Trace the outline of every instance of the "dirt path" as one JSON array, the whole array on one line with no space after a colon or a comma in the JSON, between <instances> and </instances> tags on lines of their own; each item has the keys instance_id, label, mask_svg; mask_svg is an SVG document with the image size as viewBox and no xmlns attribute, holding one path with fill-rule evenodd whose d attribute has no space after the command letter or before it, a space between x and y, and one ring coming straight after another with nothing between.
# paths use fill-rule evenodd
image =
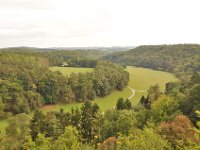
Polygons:
<instances>
[{"instance_id":1,"label":"dirt path","mask_svg":"<svg viewBox=\"0 0 200 150\"><path fill-rule=\"evenodd\" d=\"M128 97L129 100L133 98L135 95L135 90L129 86L126 87L129 88L131 90L132 94L130 97Z\"/></svg>"}]
</instances>

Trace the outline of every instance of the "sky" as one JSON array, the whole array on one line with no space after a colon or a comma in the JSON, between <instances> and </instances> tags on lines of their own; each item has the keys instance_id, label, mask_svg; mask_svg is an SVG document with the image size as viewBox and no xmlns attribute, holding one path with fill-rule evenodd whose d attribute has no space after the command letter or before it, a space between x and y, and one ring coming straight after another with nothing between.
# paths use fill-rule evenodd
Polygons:
<instances>
[{"instance_id":1,"label":"sky","mask_svg":"<svg viewBox=\"0 0 200 150\"><path fill-rule=\"evenodd\" d=\"M174 44L189 43L200 44L200 0L0 0L0 47L26 46L41 47L63 47L106 46L133 46L144 45L167 44Z\"/></svg>"}]
</instances>

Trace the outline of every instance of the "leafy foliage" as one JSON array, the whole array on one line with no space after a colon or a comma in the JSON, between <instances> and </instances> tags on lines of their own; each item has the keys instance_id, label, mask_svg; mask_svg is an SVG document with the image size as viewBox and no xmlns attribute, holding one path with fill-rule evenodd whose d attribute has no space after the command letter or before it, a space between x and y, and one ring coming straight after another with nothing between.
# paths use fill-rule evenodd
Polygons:
<instances>
[{"instance_id":1,"label":"leafy foliage","mask_svg":"<svg viewBox=\"0 0 200 150\"><path fill-rule=\"evenodd\" d=\"M192 123L186 116L182 115L179 115L181 116L177 116L172 122L164 122L160 124L160 129L161 134L165 135L168 141L169 141L173 144L174 148L184 148L184 147L189 145L190 143L188 142L192 141L198 143L200 142L195 136L195 132L192 130L194 127Z\"/></svg>"},{"instance_id":2,"label":"leafy foliage","mask_svg":"<svg viewBox=\"0 0 200 150\"><path fill-rule=\"evenodd\" d=\"M142 131L137 129L132 131L129 136L123 136L119 137L119 145L118 149L121 150L128 150L132 149L143 150L152 150L156 149L157 150L161 150L165 149L169 150L171 149L170 145L166 140L162 139L162 138L159 134L155 133L155 131L151 129L147 129L147 128Z\"/></svg>"},{"instance_id":3,"label":"leafy foliage","mask_svg":"<svg viewBox=\"0 0 200 150\"><path fill-rule=\"evenodd\" d=\"M117 101L116 108L118 110L128 109L128 110L132 108L132 105L129 99L126 99L125 102L123 98L119 98Z\"/></svg>"}]
</instances>

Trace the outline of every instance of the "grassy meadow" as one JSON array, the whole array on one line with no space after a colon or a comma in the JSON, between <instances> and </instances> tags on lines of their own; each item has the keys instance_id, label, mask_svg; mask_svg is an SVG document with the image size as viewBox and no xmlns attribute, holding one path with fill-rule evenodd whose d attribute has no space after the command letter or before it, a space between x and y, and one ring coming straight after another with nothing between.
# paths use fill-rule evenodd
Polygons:
<instances>
[{"instance_id":1,"label":"grassy meadow","mask_svg":"<svg viewBox=\"0 0 200 150\"><path fill-rule=\"evenodd\" d=\"M158 84L159 85L161 90L164 92L165 88L165 84L170 81L176 81L177 79L173 74L165 72L149 69L137 67L128 66L126 69L129 73L130 80L129 81L129 86L133 88L135 91L135 95L131 100L133 104L137 104L139 101L142 95L145 95L146 97L149 87L152 85Z\"/></svg>"},{"instance_id":2,"label":"grassy meadow","mask_svg":"<svg viewBox=\"0 0 200 150\"><path fill-rule=\"evenodd\" d=\"M138 103L142 95L147 95L147 92L150 86L158 83L162 91L164 91L165 85L166 82L171 81L175 81L177 80L174 75L170 73L143 68L140 68L128 66L126 69L129 73L130 77L129 86L133 88L135 91L135 95L131 100L132 104L135 105ZM120 91L115 91L106 97L100 98L99 97L94 100L100 107L102 111L104 111L108 109L112 109L115 105L118 98L120 97L125 98L127 98L132 94L129 88L124 88L124 90ZM70 75L72 72L77 73L82 72L80 73L91 72L94 70L91 68L85 68L65 67L51 67L49 68L53 71L59 71L63 73L65 75ZM78 107L78 109L81 105L81 103L69 103L71 104L66 104L48 105L41 108L44 112L59 110L62 108L66 111L70 111L73 106L74 108ZM5 132L5 128L7 124L7 120L1 120L0 123L0 131Z\"/></svg>"},{"instance_id":3,"label":"grassy meadow","mask_svg":"<svg viewBox=\"0 0 200 150\"><path fill-rule=\"evenodd\" d=\"M118 98L120 97L124 98L128 98L132 93L131 92L128 88L125 88L121 91L115 91L113 92L109 95L102 98L103 97L99 97L94 100L94 102L98 104L100 107L102 111L104 111L108 109L110 109L114 107ZM71 103L69 104L62 104L52 105L44 106L42 109L44 112L56 110L60 110L62 108L66 111L70 111L72 107L76 108L77 106L78 108L83 104L79 103Z\"/></svg>"},{"instance_id":4,"label":"grassy meadow","mask_svg":"<svg viewBox=\"0 0 200 150\"><path fill-rule=\"evenodd\" d=\"M48 68L52 71L59 71L65 75L70 75L72 73L82 73L91 72L95 69L91 68L84 68L70 67L62 67L55 66Z\"/></svg>"}]
</instances>

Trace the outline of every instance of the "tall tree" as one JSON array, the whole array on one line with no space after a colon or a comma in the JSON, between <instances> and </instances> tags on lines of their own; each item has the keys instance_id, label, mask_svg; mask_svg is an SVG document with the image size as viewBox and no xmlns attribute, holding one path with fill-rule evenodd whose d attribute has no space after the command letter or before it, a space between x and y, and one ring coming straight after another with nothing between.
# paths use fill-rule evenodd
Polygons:
<instances>
[{"instance_id":1,"label":"tall tree","mask_svg":"<svg viewBox=\"0 0 200 150\"><path fill-rule=\"evenodd\" d=\"M43 111L38 110L37 109L34 113L33 117L30 123L31 135L34 141L36 139L38 134L40 133L44 133L45 129L45 125L44 127L45 121L44 123L45 115L41 112Z\"/></svg>"}]
</instances>

